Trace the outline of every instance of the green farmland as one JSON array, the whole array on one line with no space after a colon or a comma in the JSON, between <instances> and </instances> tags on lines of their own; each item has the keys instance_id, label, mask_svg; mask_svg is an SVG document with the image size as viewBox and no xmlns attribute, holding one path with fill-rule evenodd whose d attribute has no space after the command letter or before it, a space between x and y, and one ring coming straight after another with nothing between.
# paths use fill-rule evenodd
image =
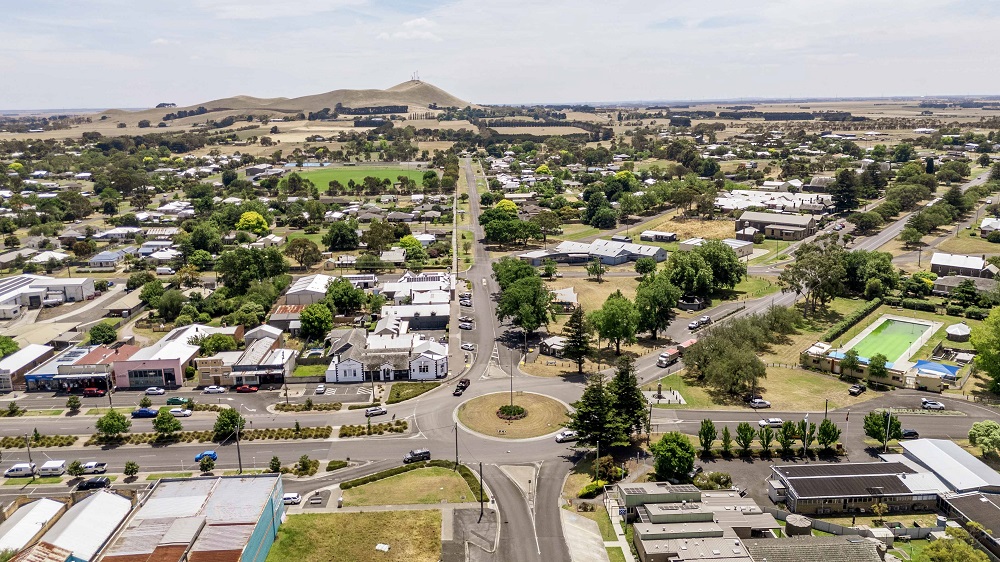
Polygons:
<instances>
[{"instance_id":1,"label":"green farmland","mask_svg":"<svg viewBox=\"0 0 1000 562\"><path fill-rule=\"evenodd\" d=\"M427 170L415 170L394 168L350 167L329 167L327 168L292 168L288 171L297 173L305 179L312 181L322 193L330 182L335 180L346 186L352 178L357 184L361 184L366 176L376 177L380 179L390 179L393 183L397 181L398 176L405 176L416 182L419 186L422 182L423 173Z\"/></svg>"}]
</instances>

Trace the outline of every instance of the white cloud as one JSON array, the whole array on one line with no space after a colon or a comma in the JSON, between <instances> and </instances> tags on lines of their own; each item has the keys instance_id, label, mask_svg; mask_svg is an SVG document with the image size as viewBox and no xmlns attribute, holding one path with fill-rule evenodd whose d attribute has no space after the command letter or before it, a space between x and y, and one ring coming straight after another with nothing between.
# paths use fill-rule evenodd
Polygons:
<instances>
[{"instance_id":1,"label":"white cloud","mask_svg":"<svg viewBox=\"0 0 1000 562\"><path fill-rule=\"evenodd\" d=\"M345 7L363 6L366 0L195 0L196 7L218 19L239 20L256 20L313 16L332 12Z\"/></svg>"},{"instance_id":2,"label":"white cloud","mask_svg":"<svg viewBox=\"0 0 1000 562\"><path fill-rule=\"evenodd\" d=\"M420 17L406 21L399 25L402 29L389 32L383 31L375 37L380 40L420 40L438 42L444 41L442 38L430 30L438 26L435 22L424 17Z\"/></svg>"},{"instance_id":3,"label":"white cloud","mask_svg":"<svg viewBox=\"0 0 1000 562\"><path fill-rule=\"evenodd\" d=\"M151 41L150 44L159 46L171 44L171 41L168 40L163 38L156 38Z\"/></svg>"}]
</instances>

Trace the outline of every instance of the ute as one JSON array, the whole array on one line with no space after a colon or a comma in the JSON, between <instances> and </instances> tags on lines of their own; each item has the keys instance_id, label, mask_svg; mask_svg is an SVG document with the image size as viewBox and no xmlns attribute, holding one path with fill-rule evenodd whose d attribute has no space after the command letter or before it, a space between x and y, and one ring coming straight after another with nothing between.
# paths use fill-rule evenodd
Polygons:
<instances>
[{"instance_id":1,"label":"ute","mask_svg":"<svg viewBox=\"0 0 1000 562\"><path fill-rule=\"evenodd\" d=\"M83 465L83 470L84 474L104 474L107 470L107 463L101 462L88 462Z\"/></svg>"}]
</instances>

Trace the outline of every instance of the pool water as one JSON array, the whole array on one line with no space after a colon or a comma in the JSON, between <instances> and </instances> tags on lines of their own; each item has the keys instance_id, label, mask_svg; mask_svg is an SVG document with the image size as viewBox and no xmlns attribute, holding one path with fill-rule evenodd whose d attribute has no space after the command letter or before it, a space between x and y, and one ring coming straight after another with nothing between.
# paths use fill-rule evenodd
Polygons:
<instances>
[{"instance_id":1,"label":"pool water","mask_svg":"<svg viewBox=\"0 0 1000 562\"><path fill-rule=\"evenodd\" d=\"M886 319L857 344L852 347L861 357L870 358L876 354L880 353L884 355L890 363L896 362L916 340L932 327L928 325L891 319Z\"/></svg>"}]
</instances>

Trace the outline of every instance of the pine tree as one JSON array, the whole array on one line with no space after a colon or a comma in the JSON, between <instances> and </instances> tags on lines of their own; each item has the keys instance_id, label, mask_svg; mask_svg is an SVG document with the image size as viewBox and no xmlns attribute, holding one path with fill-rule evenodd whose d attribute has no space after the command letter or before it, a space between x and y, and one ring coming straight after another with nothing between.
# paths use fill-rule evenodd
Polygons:
<instances>
[{"instance_id":1,"label":"pine tree","mask_svg":"<svg viewBox=\"0 0 1000 562\"><path fill-rule=\"evenodd\" d=\"M636 375L633 358L624 356L619 359L617 370L615 375L608 385L608 389L612 396L613 400L614 417L623 424L627 434L640 433L647 424L647 414L648 402L639 385Z\"/></svg>"},{"instance_id":2,"label":"pine tree","mask_svg":"<svg viewBox=\"0 0 1000 562\"><path fill-rule=\"evenodd\" d=\"M566 334L566 342L564 352L564 356L575 362L578 366L578 373L582 374L585 361L588 355L592 352L591 329L586 320L582 307L577 307L572 314L565 326Z\"/></svg>"},{"instance_id":3,"label":"pine tree","mask_svg":"<svg viewBox=\"0 0 1000 562\"><path fill-rule=\"evenodd\" d=\"M575 411L570 416L571 420L567 427L578 432L579 442L584 445L599 446L603 448L613 445L623 445L628 443L623 424L614 417L614 401L604 382L604 377L600 372L591 377L579 401L573 404Z\"/></svg>"}]
</instances>

